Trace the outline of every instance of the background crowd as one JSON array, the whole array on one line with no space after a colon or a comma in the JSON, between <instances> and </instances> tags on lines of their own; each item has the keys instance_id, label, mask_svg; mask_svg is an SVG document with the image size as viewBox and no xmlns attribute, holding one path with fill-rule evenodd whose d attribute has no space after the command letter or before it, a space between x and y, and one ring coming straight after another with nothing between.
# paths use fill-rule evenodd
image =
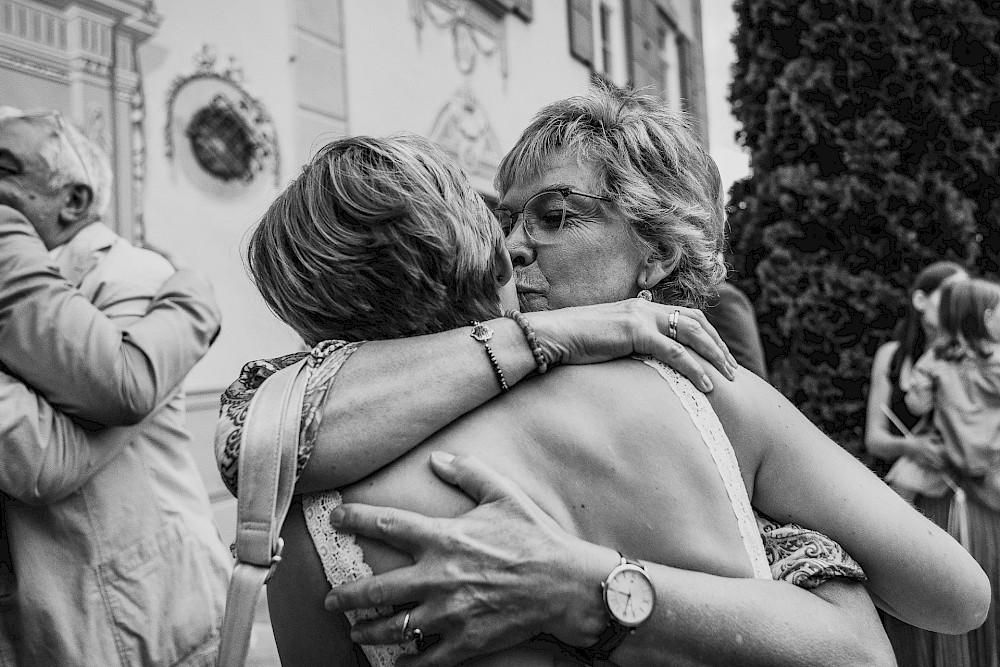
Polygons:
<instances>
[{"instance_id":1,"label":"background crowd","mask_svg":"<svg viewBox=\"0 0 1000 667\"><path fill-rule=\"evenodd\" d=\"M729 274L700 306L739 365L774 385L818 427L885 481L897 495L957 540L987 574L993 590L984 622L968 632L936 633L899 620L906 609L878 613L898 665L1000 666L1000 320L998 174L1000 161L1000 8L977 1L802 3L785 0L736 0L738 60L730 95L754 171L727 194L728 242L709 253ZM127 241L104 224L114 172L103 150L57 111L0 108L0 447L0 665L102 664L213 665L233 560L221 537L194 459L184 413L183 380L216 340L222 319L209 282L180 259ZM311 438L299 461L309 492L358 480L345 459L312 444L334 427L320 419L325 392L313 396ZM533 358L517 359L521 325L505 321L494 342L499 359L491 359L505 388L533 372ZM252 362L223 402L223 423L242 421L252 385L293 359ZM238 429L221 444L220 469L228 489L236 491ZM463 378L465 412L496 393L489 376ZM383 397L367 417L394 400L363 354L355 365ZM326 338L290 316L271 304L310 346ZM528 241L511 251L514 271L536 260ZM563 319L534 321L542 338L559 340ZM408 435L414 446L444 423L428 419ZM720 365L703 339L671 336ZM437 321L423 328L385 331L382 339L446 329ZM336 437L356 444L374 436L342 426ZM693 358L674 362L698 385ZM351 464L364 473L396 457ZM345 363L355 347L327 353ZM345 331L327 320L319 332ZM839 574L829 578L854 581L864 575ZM618 348L608 359L638 350ZM282 287L307 291L289 279ZM392 359L392 345L378 353Z\"/></svg>"}]
</instances>

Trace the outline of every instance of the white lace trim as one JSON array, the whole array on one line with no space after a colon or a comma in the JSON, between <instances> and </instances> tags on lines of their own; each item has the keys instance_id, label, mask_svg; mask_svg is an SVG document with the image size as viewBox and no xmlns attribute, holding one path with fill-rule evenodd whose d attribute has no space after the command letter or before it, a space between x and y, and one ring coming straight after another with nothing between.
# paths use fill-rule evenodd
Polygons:
<instances>
[{"instance_id":1,"label":"white lace trim","mask_svg":"<svg viewBox=\"0 0 1000 667\"><path fill-rule=\"evenodd\" d=\"M303 495L303 510L307 526L322 563L326 577L331 586L337 586L343 583L373 576L372 568L364 561L364 553L352 534L343 533L333 528L329 520L331 511L342 504L342 496L336 491ZM410 642L404 645L361 646L372 667L394 667L399 656L417 653L415 642ZM352 626L358 621L393 614L393 608L379 608L345 612Z\"/></svg>"},{"instance_id":2,"label":"white lace trim","mask_svg":"<svg viewBox=\"0 0 1000 667\"><path fill-rule=\"evenodd\" d=\"M701 435L715 462L727 490L745 548L750 559L755 578L772 579L771 572L756 520L732 445L717 415L705 395L696 389L690 381L675 370L650 357L635 357L657 371L673 390Z\"/></svg>"}]
</instances>

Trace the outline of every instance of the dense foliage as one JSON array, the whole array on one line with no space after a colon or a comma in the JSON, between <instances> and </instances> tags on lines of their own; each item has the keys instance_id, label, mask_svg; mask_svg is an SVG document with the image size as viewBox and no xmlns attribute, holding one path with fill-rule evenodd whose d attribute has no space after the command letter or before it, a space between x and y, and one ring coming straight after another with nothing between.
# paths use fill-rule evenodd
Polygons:
<instances>
[{"instance_id":1,"label":"dense foliage","mask_svg":"<svg viewBox=\"0 0 1000 667\"><path fill-rule=\"evenodd\" d=\"M838 442L857 455L862 443L866 390L872 355L889 334L904 305L906 288L917 271L933 260L947 257L994 276L1000 265L1000 2L985 0L735 0L738 28L734 38L738 58L731 93L734 112L743 125L740 139L751 154L752 176L736 184L731 193L731 249L736 281L754 300L774 384Z\"/></svg>"}]
</instances>

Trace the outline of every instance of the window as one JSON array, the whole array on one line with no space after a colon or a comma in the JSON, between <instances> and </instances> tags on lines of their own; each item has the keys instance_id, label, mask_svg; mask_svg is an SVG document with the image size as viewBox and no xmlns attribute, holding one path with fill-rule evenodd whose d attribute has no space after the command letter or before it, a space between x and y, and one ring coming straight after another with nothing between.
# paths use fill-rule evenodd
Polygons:
<instances>
[{"instance_id":1,"label":"window","mask_svg":"<svg viewBox=\"0 0 1000 667\"><path fill-rule=\"evenodd\" d=\"M672 109L678 110L682 109L682 66L679 45L679 35L672 25L664 21L660 26L658 33L658 46L661 75L662 97Z\"/></svg>"},{"instance_id":2,"label":"window","mask_svg":"<svg viewBox=\"0 0 1000 667\"><path fill-rule=\"evenodd\" d=\"M594 54L593 31L593 20L591 12L591 0L567 0L570 49L571 54L577 59L589 66L593 66Z\"/></svg>"},{"instance_id":3,"label":"window","mask_svg":"<svg viewBox=\"0 0 1000 667\"><path fill-rule=\"evenodd\" d=\"M599 29L598 40L601 57L600 64L600 72L609 79L612 75L612 67L613 63L612 50L611 19L611 9L606 3L601 2L599 6Z\"/></svg>"},{"instance_id":4,"label":"window","mask_svg":"<svg viewBox=\"0 0 1000 667\"><path fill-rule=\"evenodd\" d=\"M592 73L598 77L619 85L626 85L628 78L628 67L626 51L626 38L624 22L625 8L624 0L567 0L570 44L570 52L578 60L587 65Z\"/></svg>"}]
</instances>

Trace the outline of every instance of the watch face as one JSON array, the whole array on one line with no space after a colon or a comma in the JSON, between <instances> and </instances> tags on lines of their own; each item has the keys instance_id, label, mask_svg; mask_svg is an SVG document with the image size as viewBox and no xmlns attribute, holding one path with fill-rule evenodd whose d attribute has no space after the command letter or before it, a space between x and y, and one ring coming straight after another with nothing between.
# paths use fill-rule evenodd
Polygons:
<instances>
[{"instance_id":1,"label":"watch face","mask_svg":"<svg viewBox=\"0 0 1000 667\"><path fill-rule=\"evenodd\" d=\"M635 566L624 566L607 581L605 595L608 608L618 622L631 628L640 625L651 616L654 604L655 594L651 584L644 572Z\"/></svg>"}]
</instances>

